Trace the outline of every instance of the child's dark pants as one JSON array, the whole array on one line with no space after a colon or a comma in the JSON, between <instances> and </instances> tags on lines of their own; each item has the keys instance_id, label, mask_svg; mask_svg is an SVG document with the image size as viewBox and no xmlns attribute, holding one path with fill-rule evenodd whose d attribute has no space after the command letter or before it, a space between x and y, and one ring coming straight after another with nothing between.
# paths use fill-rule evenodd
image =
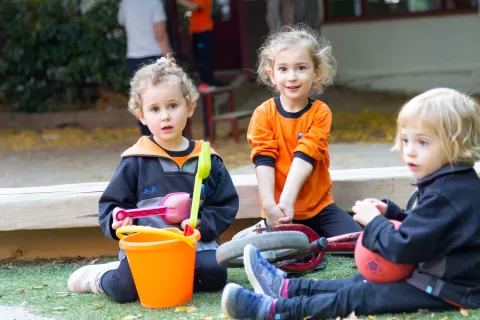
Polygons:
<instances>
[{"instance_id":1,"label":"child's dark pants","mask_svg":"<svg viewBox=\"0 0 480 320\"><path fill-rule=\"evenodd\" d=\"M350 278L333 280L290 279L288 286L288 298L279 298L276 303L275 314L283 314L282 319L302 319L309 316L315 319L322 319L344 317L354 311L356 315L370 315L388 313L417 312L420 308L438 312L455 309L454 306L437 297L431 295L416 288L404 281L385 284L376 284L365 280L362 275L358 274Z\"/></svg>"},{"instance_id":2,"label":"child's dark pants","mask_svg":"<svg viewBox=\"0 0 480 320\"><path fill-rule=\"evenodd\" d=\"M334 203L324 208L320 213L313 217L305 220L294 220L293 223L303 224L313 229L320 237L331 237L348 233L362 231L362 229L358 223L345 211Z\"/></svg>"},{"instance_id":3,"label":"child's dark pants","mask_svg":"<svg viewBox=\"0 0 480 320\"><path fill-rule=\"evenodd\" d=\"M194 292L205 291L216 291L220 290L225 286L227 279L227 269L219 265L216 261L215 255L216 251L212 250L196 252L196 257L194 279ZM106 272L101 279L101 286L105 292L115 301L119 303L124 303L133 302L138 300L138 295L128 261L125 257L121 262L117 269Z\"/></svg>"}]
</instances>

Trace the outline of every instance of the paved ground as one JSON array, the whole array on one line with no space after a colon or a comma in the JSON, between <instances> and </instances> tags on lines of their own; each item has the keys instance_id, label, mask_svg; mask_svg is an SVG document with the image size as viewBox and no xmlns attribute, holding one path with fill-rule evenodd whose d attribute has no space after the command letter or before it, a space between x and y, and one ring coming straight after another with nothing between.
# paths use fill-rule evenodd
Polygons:
<instances>
[{"instance_id":1,"label":"paved ground","mask_svg":"<svg viewBox=\"0 0 480 320\"><path fill-rule=\"evenodd\" d=\"M0 188L36 186L60 184L106 181L110 179L118 163L120 153L126 148L125 144L101 149L78 149L36 150L3 154L0 160ZM396 166L403 165L397 152L389 152L390 144L332 144L330 148L332 169ZM230 170L232 174L254 173L253 165L238 165ZM243 164L248 163L248 154L244 154ZM229 166L229 157L227 153L225 160L227 167Z\"/></svg>"},{"instance_id":2,"label":"paved ground","mask_svg":"<svg viewBox=\"0 0 480 320\"><path fill-rule=\"evenodd\" d=\"M52 318L48 318L35 315L28 312L22 307L14 307L0 306L0 319L5 320L53 320Z\"/></svg>"}]
</instances>

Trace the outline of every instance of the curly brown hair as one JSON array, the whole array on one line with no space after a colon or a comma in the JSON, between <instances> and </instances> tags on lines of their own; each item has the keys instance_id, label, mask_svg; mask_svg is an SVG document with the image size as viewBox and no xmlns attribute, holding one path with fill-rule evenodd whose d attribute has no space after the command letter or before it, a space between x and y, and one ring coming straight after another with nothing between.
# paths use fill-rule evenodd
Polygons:
<instances>
[{"instance_id":1,"label":"curly brown hair","mask_svg":"<svg viewBox=\"0 0 480 320\"><path fill-rule=\"evenodd\" d=\"M336 61L332 54L331 46L327 40L317 31L305 24L301 23L293 26L285 26L278 30L270 33L262 46L258 49L258 66L257 71L258 77L258 81L273 90L276 90L276 86L271 80L266 70L272 68L276 55L282 51L296 47L300 43L306 45L311 55L315 69L320 68L320 77L313 84L310 90L310 95L320 93L329 85L333 84L336 72Z\"/></svg>"},{"instance_id":2,"label":"curly brown hair","mask_svg":"<svg viewBox=\"0 0 480 320\"><path fill-rule=\"evenodd\" d=\"M128 106L128 110L137 117L137 113L142 113L142 91L149 86L156 86L172 76L177 77L180 83L183 96L189 104L197 101L199 97L199 94L193 82L179 65L177 65L173 57L163 57L155 62L144 66L137 71L136 72L130 82L130 88Z\"/></svg>"}]
</instances>

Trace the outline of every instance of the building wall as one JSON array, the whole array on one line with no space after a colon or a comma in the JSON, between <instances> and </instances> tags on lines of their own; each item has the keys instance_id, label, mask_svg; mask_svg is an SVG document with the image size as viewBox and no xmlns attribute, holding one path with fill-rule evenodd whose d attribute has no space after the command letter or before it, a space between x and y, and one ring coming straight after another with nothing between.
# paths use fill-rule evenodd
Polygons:
<instances>
[{"instance_id":1,"label":"building wall","mask_svg":"<svg viewBox=\"0 0 480 320\"><path fill-rule=\"evenodd\" d=\"M470 92L480 92L480 17L476 15L449 16L355 23L324 25L323 32L330 41L339 64L337 83L359 88L416 92L439 86L446 86Z\"/></svg>"},{"instance_id":2,"label":"building wall","mask_svg":"<svg viewBox=\"0 0 480 320\"><path fill-rule=\"evenodd\" d=\"M335 56L339 63L337 83L355 88L364 89L417 92L440 86L446 86L469 92L480 92L480 16L474 14L470 15L456 15L416 18L328 24L323 25L322 31L332 44ZM265 1L255 1L246 1L248 50L249 67L254 68L256 61L256 51L262 43L262 38L269 32L265 19Z\"/></svg>"}]
</instances>

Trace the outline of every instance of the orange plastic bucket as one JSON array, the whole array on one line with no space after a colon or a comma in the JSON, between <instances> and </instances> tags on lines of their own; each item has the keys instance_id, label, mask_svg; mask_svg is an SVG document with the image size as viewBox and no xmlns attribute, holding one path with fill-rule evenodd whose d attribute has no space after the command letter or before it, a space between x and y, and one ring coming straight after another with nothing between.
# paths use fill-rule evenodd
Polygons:
<instances>
[{"instance_id":1,"label":"orange plastic bucket","mask_svg":"<svg viewBox=\"0 0 480 320\"><path fill-rule=\"evenodd\" d=\"M116 235L121 239L119 245L126 253L141 304L147 308L168 308L183 304L191 300L193 292L194 273L196 250L196 243L200 238L200 233L196 229L191 236L183 237L183 231L176 228L159 229L150 227L131 226L119 228ZM127 236L123 236L123 232L137 232Z\"/></svg>"}]
</instances>

